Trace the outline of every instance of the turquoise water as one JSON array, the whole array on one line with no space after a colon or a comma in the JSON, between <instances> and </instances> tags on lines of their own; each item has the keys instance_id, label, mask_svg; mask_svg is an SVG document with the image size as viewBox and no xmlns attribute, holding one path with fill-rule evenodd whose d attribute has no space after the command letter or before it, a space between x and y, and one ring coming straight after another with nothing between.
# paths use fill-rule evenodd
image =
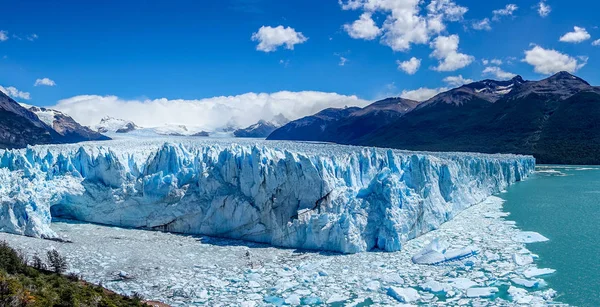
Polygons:
<instances>
[{"instance_id":1,"label":"turquoise water","mask_svg":"<svg viewBox=\"0 0 600 307\"><path fill-rule=\"evenodd\" d=\"M557 273L545 278L549 286L558 292L558 301L578 306L600 306L600 167L541 166L536 174L528 180L510 187L501 197L506 200L504 209L512 214L507 218L516 221L520 229L539 232L550 239L548 242L529 244L528 249L540 256L537 267L557 269Z\"/></svg>"}]
</instances>

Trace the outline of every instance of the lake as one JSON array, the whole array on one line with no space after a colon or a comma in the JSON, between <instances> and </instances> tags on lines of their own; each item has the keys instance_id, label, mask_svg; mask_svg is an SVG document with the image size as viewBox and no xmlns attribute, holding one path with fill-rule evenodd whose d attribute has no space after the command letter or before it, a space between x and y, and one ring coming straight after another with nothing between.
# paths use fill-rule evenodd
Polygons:
<instances>
[{"instance_id":1,"label":"lake","mask_svg":"<svg viewBox=\"0 0 600 307\"><path fill-rule=\"evenodd\" d=\"M537 167L537 172L528 180L509 187L501 197L506 200L504 209L512 214L507 218L516 221L519 228L538 232L549 238L548 242L529 244L528 249L540 256L537 267L557 269L556 274L545 278L551 288L559 292L558 301L579 306L600 306L600 296L597 292L600 288L600 214L600 167L554 166L541 166Z\"/></svg>"}]
</instances>

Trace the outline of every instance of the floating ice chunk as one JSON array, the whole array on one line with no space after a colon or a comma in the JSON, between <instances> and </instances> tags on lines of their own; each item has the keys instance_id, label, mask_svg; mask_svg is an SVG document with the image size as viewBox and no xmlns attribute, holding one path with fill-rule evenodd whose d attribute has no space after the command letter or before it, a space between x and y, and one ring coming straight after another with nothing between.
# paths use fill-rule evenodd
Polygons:
<instances>
[{"instance_id":1,"label":"floating ice chunk","mask_svg":"<svg viewBox=\"0 0 600 307\"><path fill-rule=\"evenodd\" d=\"M549 239L540 234L536 232L526 231L524 231L513 237L513 241L521 243L532 243L549 241Z\"/></svg>"},{"instance_id":2,"label":"floating ice chunk","mask_svg":"<svg viewBox=\"0 0 600 307\"><path fill-rule=\"evenodd\" d=\"M419 286L423 289L423 290L435 293L445 293L451 290L452 288L450 285L438 282L434 280L430 280Z\"/></svg>"},{"instance_id":3,"label":"floating ice chunk","mask_svg":"<svg viewBox=\"0 0 600 307\"><path fill-rule=\"evenodd\" d=\"M299 305L301 304L301 300L300 296L296 294L292 294L285 299L285 303L289 304L290 305Z\"/></svg>"},{"instance_id":4,"label":"floating ice chunk","mask_svg":"<svg viewBox=\"0 0 600 307\"><path fill-rule=\"evenodd\" d=\"M381 286L380 282L376 281L371 281L367 283L365 287L367 290L372 291L374 292L379 290L381 287Z\"/></svg>"},{"instance_id":5,"label":"floating ice chunk","mask_svg":"<svg viewBox=\"0 0 600 307\"><path fill-rule=\"evenodd\" d=\"M416 290L412 288L402 288L392 286L388 288L387 294L392 297L399 301L399 302L406 303L412 302L417 300L421 297L420 296Z\"/></svg>"},{"instance_id":6,"label":"floating ice chunk","mask_svg":"<svg viewBox=\"0 0 600 307\"><path fill-rule=\"evenodd\" d=\"M473 246L469 246L459 249L449 250L449 243L442 241L436 238L418 253L412 257L412 261L416 264L422 264L435 265L447 262L460 260L477 254L479 252L477 248Z\"/></svg>"},{"instance_id":7,"label":"floating ice chunk","mask_svg":"<svg viewBox=\"0 0 600 307\"><path fill-rule=\"evenodd\" d=\"M528 291L524 289L515 287L514 286L510 286L508 290L508 293L512 299L512 300L518 304L523 304L527 305L531 303L534 298L533 296L529 295Z\"/></svg>"},{"instance_id":8,"label":"floating ice chunk","mask_svg":"<svg viewBox=\"0 0 600 307\"><path fill-rule=\"evenodd\" d=\"M466 289L476 286L478 284L467 278L455 278L449 280L451 286L455 288L463 290Z\"/></svg>"},{"instance_id":9,"label":"floating ice chunk","mask_svg":"<svg viewBox=\"0 0 600 307\"><path fill-rule=\"evenodd\" d=\"M466 295L470 298L481 297L488 297L492 296L499 291L498 288L494 287L483 287L481 288L471 288L467 289Z\"/></svg>"},{"instance_id":10,"label":"floating ice chunk","mask_svg":"<svg viewBox=\"0 0 600 307\"><path fill-rule=\"evenodd\" d=\"M349 299L349 297L339 294L336 293L331 296L330 297L327 301L326 303L329 304L343 302Z\"/></svg>"},{"instance_id":11,"label":"floating ice chunk","mask_svg":"<svg viewBox=\"0 0 600 307\"><path fill-rule=\"evenodd\" d=\"M546 284L543 281L539 280L531 280L520 278L512 278L511 280L514 284L522 286L528 288L538 288Z\"/></svg>"},{"instance_id":12,"label":"floating ice chunk","mask_svg":"<svg viewBox=\"0 0 600 307\"><path fill-rule=\"evenodd\" d=\"M522 266L530 264L534 262L534 261L533 257L529 254L525 254L525 255L515 253L514 255L513 253L513 259L516 264L520 266Z\"/></svg>"},{"instance_id":13,"label":"floating ice chunk","mask_svg":"<svg viewBox=\"0 0 600 307\"><path fill-rule=\"evenodd\" d=\"M537 268L530 268L523 272L523 275L527 278L529 278L541 276L555 273L556 271L557 270L546 268L541 268L543 269Z\"/></svg>"}]
</instances>

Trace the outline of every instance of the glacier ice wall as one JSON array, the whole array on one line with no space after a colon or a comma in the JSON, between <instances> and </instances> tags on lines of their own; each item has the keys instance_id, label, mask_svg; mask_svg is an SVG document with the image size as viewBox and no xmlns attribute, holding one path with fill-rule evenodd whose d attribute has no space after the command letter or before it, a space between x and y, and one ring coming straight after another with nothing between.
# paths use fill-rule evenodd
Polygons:
<instances>
[{"instance_id":1,"label":"glacier ice wall","mask_svg":"<svg viewBox=\"0 0 600 307\"><path fill-rule=\"evenodd\" d=\"M114 148L97 145L34 147L23 150L4 151L0 158L0 231L47 238L57 236L49 227L52 216L110 225L150 229L190 234L200 234L267 243L279 246L354 253L376 249L399 251L403 242L437 228L464 209L526 177L535 169L535 159L528 156L443 153L422 153L330 145L309 144L280 146L276 143L248 144L182 144L165 143L141 150L123 146Z\"/></svg>"}]
</instances>

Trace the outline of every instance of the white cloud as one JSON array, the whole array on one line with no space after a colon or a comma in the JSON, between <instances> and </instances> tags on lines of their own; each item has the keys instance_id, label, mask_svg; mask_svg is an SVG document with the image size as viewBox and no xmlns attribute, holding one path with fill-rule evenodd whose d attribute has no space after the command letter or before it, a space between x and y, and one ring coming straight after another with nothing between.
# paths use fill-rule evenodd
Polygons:
<instances>
[{"instance_id":1,"label":"white cloud","mask_svg":"<svg viewBox=\"0 0 600 307\"><path fill-rule=\"evenodd\" d=\"M403 90L400 96L403 98L418 101L425 101L433 97L438 94L449 90L450 89L446 87L436 88L430 89L432 88L425 88L424 87L414 90Z\"/></svg>"},{"instance_id":2,"label":"white cloud","mask_svg":"<svg viewBox=\"0 0 600 307\"><path fill-rule=\"evenodd\" d=\"M498 66L503 64L502 60L498 59L492 59L490 62L493 64L498 65Z\"/></svg>"},{"instance_id":3,"label":"white cloud","mask_svg":"<svg viewBox=\"0 0 600 307\"><path fill-rule=\"evenodd\" d=\"M11 86L7 87L0 86L0 91L1 91L7 95L10 96L15 99L23 99L27 100L31 99L30 94L29 92L24 92L20 91L16 88Z\"/></svg>"},{"instance_id":4,"label":"white cloud","mask_svg":"<svg viewBox=\"0 0 600 307\"><path fill-rule=\"evenodd\" d=\"M523 61L533 66L534 66L534 71L538 73L547 75L556 73L562 71L573 73L587 64L587 57L580 57L579 60L570 56L551 49L545 49L535 44L532 49L525 51L525 57Z\"/></svg>"},{"instance_id":5,"label":"white cloud","mask_svg":"<svg viewBox=\"0 0 600 307\"><path fill-rule=\"evenodd\" d=\"M551 10L551 7L545 3L545 0L541 0L538 5L538 14L542 17L546 17L550 14Z\"/></svg>"},{"instance_id":6,"label":"white cloud","mask_svg":"<svg viewBox=\"0 0 600 307\"><path fill-rule=\"evenodd\" d=\"M296 32L293 28L289 27L285 28L281 25L276 27L262 26L257 32L252 35L251 40L260 42L259 43L256 48L258 51L269 52L276 51L278 47L285 45L285 49L294 50L294 45L304 43L309 39L300 32Z\"/></svg>"},{"instance_id":7,"label":"white cloud","mask_svg":"<svg viewBox=\"0 0 600 307\"><path fill-rule=\"evenodd\" d=\"M518 9L518 6L514 4L509 4L503 9L494 10L493 12L492 12L494 16L493 15L493 20L498 20L503 16L512 16L514 12Z\"/></svg>"},{"instance_id":8,"label":"white cloud","mask_svg":"<svg viewBox=\"0 0 600 307\"><path fill-rule=\"evenodd\" d=\"M473 22L472 27L476 30L484 30L489 31L492 29L491 27L489 18L485 18L484 20L478 21Z\"/></svg>"},{"instance_id":9,"label":"white cloud","mask_svg":"<svg viewBox=\"0 0 600 307\"><path fill-rule=\"evenodd\" d=\"M487 59L482 59L482 64L484 65L488 65L489 64L489 60Z\"/></svg>"},{"instance_id":10,"label":"white cloud","mask_svg":"<svg viewBox=\"0 0 600 307\"><path fill-rule=\"evenodd\" d=\"M583 28L575 26L573 32L569 32L559 38L561 42L574 43L580 43L591 38L591 35L587 32L585 28Z\"/></svg>"},{"instance_id":11,"label":"white cloud","mask_svg":"<svg viewBox=\"0 0 600 307\"><path fill-rule=\"evenodd\" d=\"M38 37L38 35L34 33L35 34L32 34L28 36L27 35L27 40L32 41L36 40Z\"/></svg>"},{"instance_id":12,"label":"white cloud","mask_svg":"<svg viewBox=\"0 0 600 307\"><path fill-rule=\"evenodd\" d=\"M487 67L483 70L483 74L486 75L492 75L496 78L502 80L510 79L515 78L516 74L504 71L500 67L492 66L491 67Z\"/></svg>"},{"instance_id":13,"label":"white cloud","mask_svg":"<svg viewBox=\"0 0 600 307\"><path fill-rule=\"evenodd\" d=\"M340 56L340 62L337 64L340 66L345 66L345 65L349 60L346 58L342 56Z\"/></svg>"},{"instance_id":14,"label":"white cloud","mask_svg":"<svg viewBox=\"0 0 600 307\"><path fill-rule=\"evenodd\" d=\"M1 42L5 41L9 39L8 32L6 31L0 31L0 42Z\"/></svg>"},{"instance_id":15,"label":"white cloud","mask_svg":"<svg viewBox=\"0 0 600 307\"><path fill-rule=\"evenodd\" d=\"M457 87L474 82L474 80L465 78L461 75L457 75L459 76L449 76L443 79L443 81L447 83L449 85L455 87Z\"/></svg>"},{"instance_id":16,"label":"white cloud","mask_svg":"<svg viewBox=\"0 0 600 307\"><path fill-rule=\"evenodd\" d=\"M361 15L359 19L355 21L351 24L345 24L344 27L345 31L353 38L358 39L373 40L381 34L381 29L377 26L372 18L372 13L366 12Z\"/></svg>"},{"instance_id":17,"label":"white cloud","mask_svg":"<svg viewBox=\"0 0 600 307\"><path fill-rule=\"evenodd\" d=\"M48 78L44 78L40 79L36 79L34 86L38 86L42 85L47 86L55 86L56 84L54 81Z\"/></svg>"},{"instance_id":18,"label":"white cloud","mask_svg":"<svg viewBox=\"0 0 600 307\"><path fill-rule=\"evenodd\" d=\"M412 57L410 60L402 62L403 61L397 61L399 71L400 70L402 70L408 74L411 75L415 74L419 69L421 64L421 59L417 59L416 57Z\"/></svg>"},{"instance_id":19,"label":"white cloud","mask_svg":"<svg viewBox=\"0 0 600 307\"><path fill-rule=\"evenodd\" d=\"M462 20L464 15L468 10L468 8L459 6L451 0L432 0L427 7L428 12L433 15L442 15L450 21L458 21Z\"/></svg>"},{"instance_id":20,"label":"white cloud","mask_svg":"<svg viewBox=\"0 0 600 307\"><path fill-rule=\"evenodd\" d=\"M465 67L469 65L474 61L474 57L469 55L458 52L459 39L458 35L453 35L449 36L439 36L429 45L434 50L430 56L439 60L439 65L433 69L437 71L454 71Z\"/></svg>"},{"instance_id":21,"label":"white cloud","mask_svg":"<svg viewBox=\"0 0 600 307\"><path fill-rule=\"evenodd\" d=\"M365 36L372 39L381 34L381 43L390 47L395 51L405 51L410 49L412 44L427 44L432 36L440 33L446 29L445 21L453 22L461 20L468 9L458 5L452 0L431 0L424 10L422 6L425 1L417 0L338 0L343 10L362 10L368 14L369 20L373 13L384 14L386 18L382 26L379 28L380 32L374 35L376 29L371 27L370 36ZM345 26L347 31L352 26L355 24ZM363 19L364 14L360 17Z\"/></svg>"},{"instance_id":22,"label":"white cloud","mask_svg":"<svg viewBox=\"0 0 600 307\"><path fill-rule=\"evenodd\" d=\"M291 121L309 115L330 107L365 106L370 103L355 96L347 96L334 93L315 92L311 91L297 92L282 91L275 93L250 93L234 96L225 96L194 100L183 100L179 99L171 100L165 98L149 100L127 100L114 96L83 95L61 100L52 108L65 112L82 124L92 126L98 124L102 117L109 116L131 120L142 127L155 127L167 124L178 124L199 127L206 130L213 130L232 124L239 127L245 127L255 123L262 119L271 120L275 115L282 114Z\"/></svg>"},{"instance_id":23,"label":"white cloud","mask_svg":"<svg viewBox=\"0 0 600 307\"><path fill-rule=\"evenodd\" d=\"M600 46L600 39L593 41L592 44L594 46Z\"/></svg>"}]
</instances>

